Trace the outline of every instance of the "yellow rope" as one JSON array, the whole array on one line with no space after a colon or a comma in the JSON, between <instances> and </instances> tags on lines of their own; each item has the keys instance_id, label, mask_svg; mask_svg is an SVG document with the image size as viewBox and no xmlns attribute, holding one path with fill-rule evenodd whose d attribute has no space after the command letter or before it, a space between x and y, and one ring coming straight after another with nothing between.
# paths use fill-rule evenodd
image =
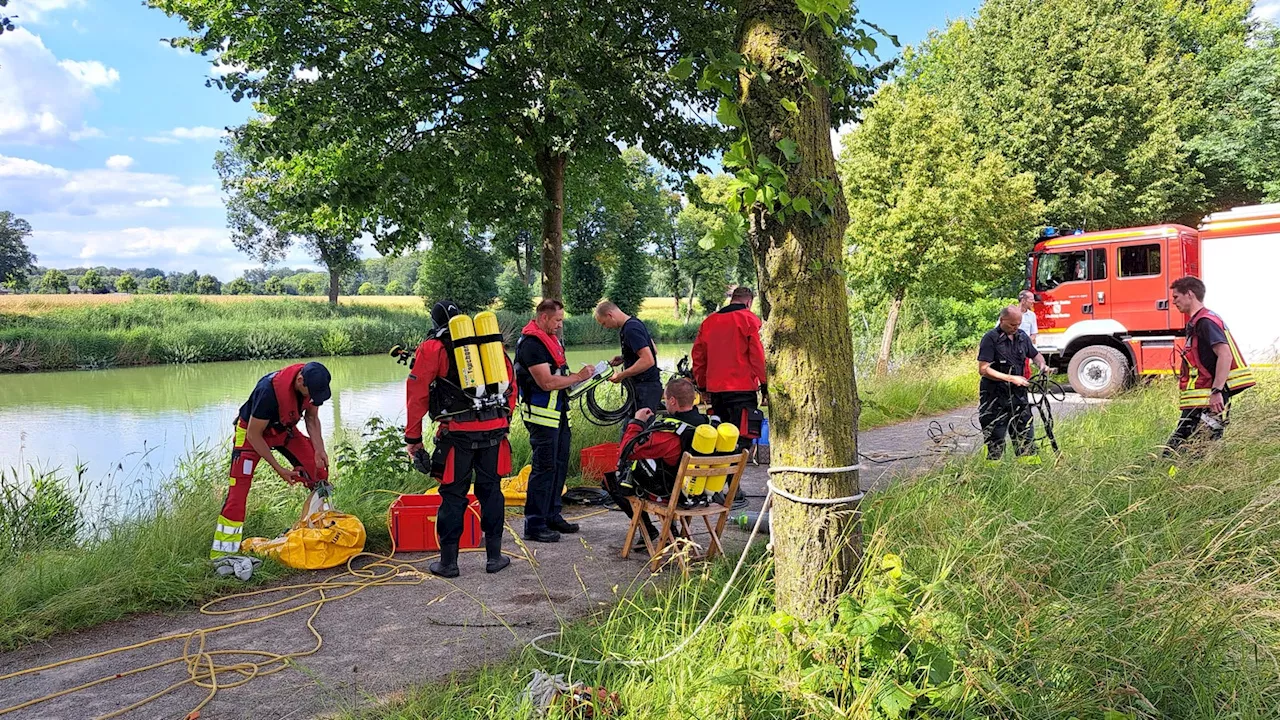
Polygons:
<instances>
[{"instance_id":1,"label":"yellow rope","mask_svg":"<svg viewBox=\"0 0 1280 720\"><path fill-rule=\"evenodd\" d=\"M374 586L412 586L421 584L431 576L414 566L440 557L436 555L412 562L394 561L394 538L391 554L361 553L349 559L344 570L319 582L295 584L219 597L204 604L200 609L200 614L212 616L233 615L276 607L317 593L316 599L262 616L166 636L3 675L1 681L130 651L169 641L183 640L183 650L180 656L105 677L0 710L1 716L108 682L182 662L186 665L188 677L142 700L98 718L108 720L139 708L189 684L209 690L208 694L186 717L193 720L221 689L233 688L286 669L293 660L313 655L323 647L323 637L314 625L315 618L326 603L347 598ZM206 650L206 639L213 633L262 622L301 611L312 607L306 626L315 639L315 645L308 650L284 654L258 650L234 649ZM286 598L233 609L213 609L216 605L233 600L296 590ZM215 659L222 656L257 657L258 661L243 661L221 665ZM361 557L372 557L374 561L358 569L351 564ZM239 678L226 682L220 679L220 674L239 674ZM504 551L507 556L527 560L526 556ZM332 596L327 593L346 588L345 592ZM338 581L347 575L356 579ZM482 547L461 552L483 551Z\"/></svg>"}]
</instances>

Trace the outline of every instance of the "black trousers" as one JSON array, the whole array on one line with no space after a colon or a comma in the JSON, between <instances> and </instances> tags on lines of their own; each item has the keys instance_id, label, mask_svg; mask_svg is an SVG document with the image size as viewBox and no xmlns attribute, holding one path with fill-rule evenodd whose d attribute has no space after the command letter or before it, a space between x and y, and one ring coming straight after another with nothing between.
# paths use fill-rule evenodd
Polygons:
<instances>
[{"instance_id":1,"label":"black trousers","mask_svg":"<svg viewBox=\"0 0 1280 720\"><path fill-rule=\"evenodd\" d=\"M464 519L468 504L467 494L472 485L471 477L474 472L474 493L481 509L481 527L486 536L500 535L504 523L505 503L501 489L498 468L500 446L493 446L475 449L463 447L453 447L453 482L440 485L439 490L442 500L437 519L437 529L441 546L458 546L463 530Z\"/></svg>"},{"instance_id":2,"label":"black trousers","mask_svg":"<svg viewBox=\"0 0 1280 720\"><path fill-rule=\"evenodd\" d=\"M1193 408L1182 410L1177 426L1166 443L1166 454L1176 451L1196 434L1201 425L1201 417L1209 412L1209 408ZM1204 430L1212 440L1219 440L1225 432L1225 427L1215 430L1205 426ZM1225 399L1224 411L1220 414L1220 418L1224 423L1229 414L1230 398Z\"/></svg>"},{"instance_id":3,"label":"black trousers","mask_svg":"<svg viewBox=\"0 0 1280 720\"><path fill-rule=\"evenodd\" d=\"M723 393L707 393L711 406L712 414L716 416L723 422L727 422L741 427L742 416L743 410L755 410L759 408L757 392L725 392ZM752 439L740 436L737 449L742 450L751 447Z\"/></svg>"},{"instance_id":4,"label":"black trousers","mask_svg":"<svg viewBox=\"0 0 1280 720\"><path fill-rule=\"evenodd\" d=\"M661 407L664 393L664 388L660 381L653 380L651 381L633 382L631 386L634 402L633 411L645 408L657 413Z\"/></svg>"},{"instance_id":5,"label":"black trousers","mask_svg":"<svg viewBox=\"0 0 1280 720\"><path fill-rule=\"evenodd\" d=\"M527 488L524 530L525 534L545 529L549 522L563 521L562 508L562 494L567 475L571 449L571 432L566 418L562 418L560 426L556 428L527 423L531 447L531 472Z\"/></svg>"},{"instance_id":6,"label":"black trousers","mask_svg":"<svg viewBox=\"0 0 1280 720\"><path fill-rule=\"evenodd\" d=\"M1006 443L1006 437L1010 435L1017 455L1035 455L1034 428L1032 424L1032 412L1027 389L1002 382L1001 387L980 389L979 421L987 448L987 459L996 460L1002 457Z\"/></svg>"}]
</instances>

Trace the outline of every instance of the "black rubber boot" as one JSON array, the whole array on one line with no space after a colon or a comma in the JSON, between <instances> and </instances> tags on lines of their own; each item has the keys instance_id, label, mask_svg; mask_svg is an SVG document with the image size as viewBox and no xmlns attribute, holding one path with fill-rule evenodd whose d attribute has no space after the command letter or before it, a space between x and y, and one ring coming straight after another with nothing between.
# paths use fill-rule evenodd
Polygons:
<instances>
[{"instance_id":1,"label":"black rubber boot","mask_svg":"<svg viewBox=\"0 0 1280 720\"><path fill-rule=\"evenodd\" d=\"M440 558L429 565L429 571L435 575L446 578L457 578L460 574L457 562L459 551L459 547L456 545L441 547Z\"/></svg>"},{"instance_id":2,"label":"black rubber boot","mask_svg":"<svg viewBox=\"0 0 1280 720\"><path fill-rule=\"evenodd\" d=\"M500 533L493 535L486 535L485 539L487 560L486 565L486 572L490 574L499 572L510 564L510 559L502 553L502 535Z\"/></svg>"}]
</instances>

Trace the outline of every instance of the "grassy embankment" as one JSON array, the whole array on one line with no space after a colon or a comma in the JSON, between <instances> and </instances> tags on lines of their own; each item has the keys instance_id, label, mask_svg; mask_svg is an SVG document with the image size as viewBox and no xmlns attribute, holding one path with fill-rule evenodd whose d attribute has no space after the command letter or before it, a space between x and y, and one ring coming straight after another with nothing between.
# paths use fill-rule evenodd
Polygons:
<instances>
[{"instance_id":1,"label":"grassy embankment","mask_svg":"<svg viewBox=\"0 0 1280 720\"><path fill-rule=\"evenodd\" d=\"M236 360L249 360L384 353L394 344L416 345L431 329L431 322L419 298L347 298L335 307L311 298L260 298L252 296L147 296L135 298L108 295L56 296L13 296L0 298L0 372L25 372ZM685 324L659 308L641 312L658 342L692 342L698 323ZM617 333L600 327L590 316L569 317L565 325L565 341L569 346L617 343ZM500 326L512 341L530 316L498 311ZM103 302L98 298L122 298Z\"/></svg>"},{"instance_id":2,"label":"grassy embankment","mask_svg":"<svg viewBox=\"0 0 1280 720\"><path fill-rule=\"evenodd\" d=\"M1280 461L1280 375L1267 373L1263 385L1238 400L1230 435L1201 456L1162 461L1155 450L1171 429L1176 404L1169 383L1134 392L1106 407L1071 420L1059 432L1066 452L1059 461L1032 468L1011 461L992 466L974 456L878 494L864 505L868 572L836 605L836 622L804 626L773 612L769 560L759 552L707 630L676 658L649 668L595 667L559 661L527 649L507 662L449 682L426 686L361 718L528 718L521 694L534 668L619 692L627 718L737 717L966 718L1271 718L1280 712ZM694 628L722 589L729 568L722 563L655 593L627 593L596 621L571 624L556 649L573 657L659 657Z\"/></svg>"},{"instance_id":3,"label":"grassy embankment","mask_svg":"<svg viewBox=\"0 0 1280 720\"><path fill-rule=\"evenodd\" d=\"M197 452L176 469L160 491L156 510L89 529L79 508L86 491L77 482L49 472L33 480L16 469L0 473L0 650L67 630L87 627L132 613L177 607L240 585L211 577L205 560L211 529L225 491L225 452L221 447ZM406 467L398 429L373 424L362 437L344 437L333 450L336 506L360 516L370 534L369 549L387 550L386 511L396 492L422 492L428 480ZM861 391L869 400L861 423L865 428L964 402L971 395L955 361L862 383ZM255 479L247 522L248 533L271 537L288 528L296 518L303 492L287 486L269 471ZM578 449L616 440L617 428L592 426L575 410L571 473L578 473ZM529 461L527 431L517 422L511 434L516 468ZM260 576L264 580L283 575L288 569L268 564Z\"/></svg>"}]
</instances>

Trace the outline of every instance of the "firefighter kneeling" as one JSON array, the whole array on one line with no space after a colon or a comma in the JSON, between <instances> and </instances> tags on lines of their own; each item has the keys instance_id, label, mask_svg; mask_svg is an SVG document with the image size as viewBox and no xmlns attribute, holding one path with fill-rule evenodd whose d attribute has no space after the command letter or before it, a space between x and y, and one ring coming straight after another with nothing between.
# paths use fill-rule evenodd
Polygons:
<instances>
[{"instance_id":1,"label":"firefighter kneeling","mask_svg":"<svg viewBox=\"0 0 1280 720\"><path fill-rule=\"evenodd\" d=\"M479 313L473 323L451 300L441 300L432 307L431 315L436 327L431 336L417 348L407 382L406 395L408 421L405 433L406 449L418 469L437 478L442 502L436 522L441 551L440 559L428 567L434 575L450 578L460 575L457 563L471 474L475 473L474 493L479 503L487 556L486 571L494 574L511 563L502 553L502 533L504 525L504 501L499 478L511 472L511 454L508 440L509 420L516 403L514 372L503 348L494 313ZM439 423L434 451L429 460L423 447L422 424L424 414Z\"/></svg>"},{"instance_id":2,"label":"firefighter kneeling","mask_svg":"<svg viewBox=\"0 0 1280 720\"><path fill-rule=\"evenodd\" d=\"M738 441L737 427L730 423L712 425L710 420L694 408L696 389L687 379L675 378L668 383L665 390L665 413L657 416L650 410L641 408L628 423L622 437L618 471L605 475L604 484L605 488L629 518L633 514L628 496L646 497L660 501L670 498L683 454L687 451L697 455L709 455L734 452ZM706 502L706 492L723 492L724 478L707 478L704 486L697 485L687 489L681 504L690 505ZM651 540L658 538L658 531L647 514L641 519Z\"/></svg>"}]
</instances>

